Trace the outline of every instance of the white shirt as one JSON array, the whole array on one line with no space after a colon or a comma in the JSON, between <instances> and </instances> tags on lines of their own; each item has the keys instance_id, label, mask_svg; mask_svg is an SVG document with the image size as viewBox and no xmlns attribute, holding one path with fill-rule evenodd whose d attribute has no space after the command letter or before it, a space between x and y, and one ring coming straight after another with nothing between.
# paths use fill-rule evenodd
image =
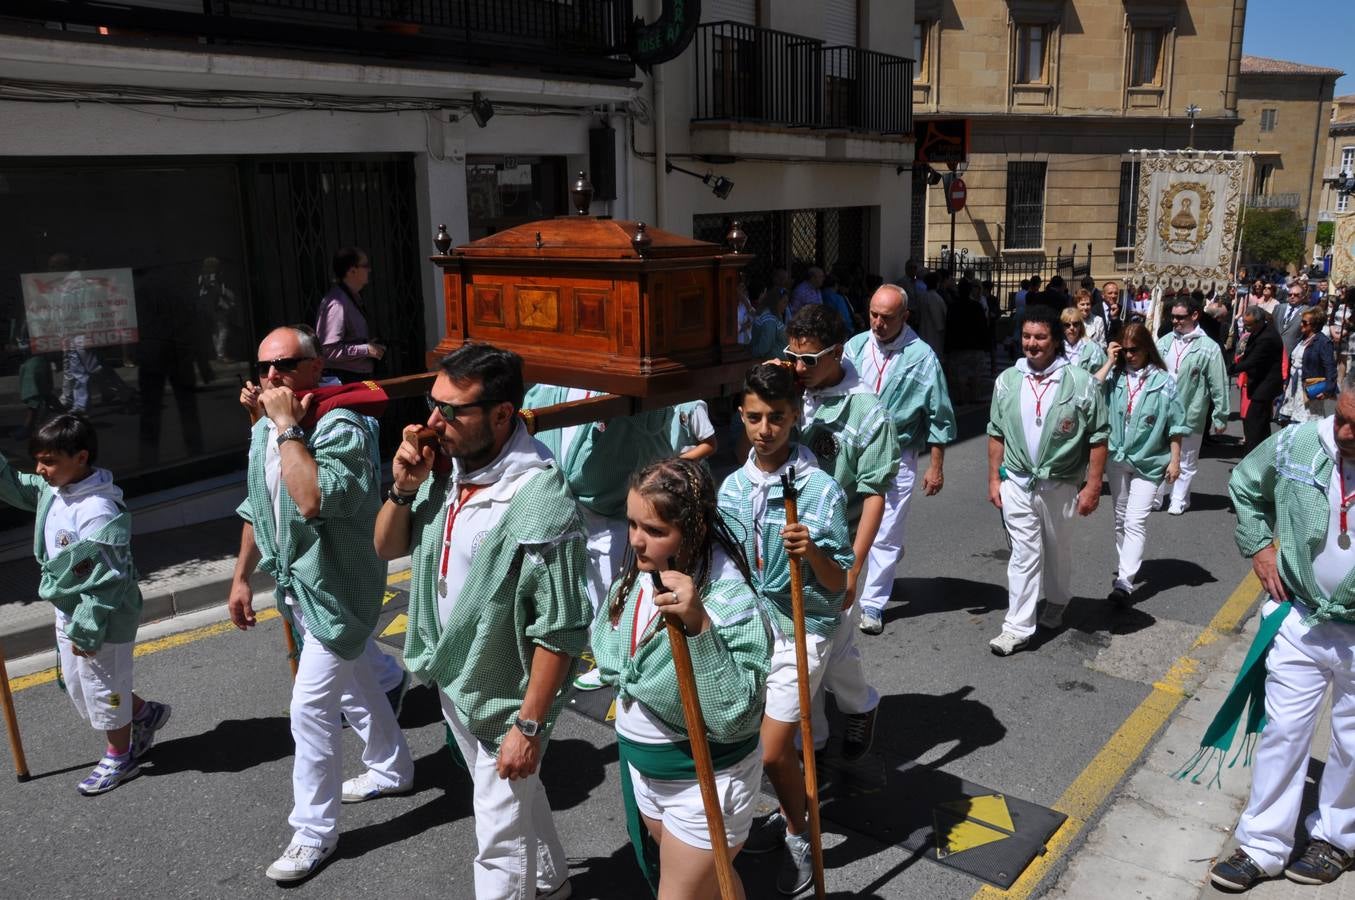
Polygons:
<instances>
[{"instance_id":1,"label":"white shirt","mask_svg":"<svg viewBox=\"0 0 1355 900\"><path fill-rule=\"evenodd\" d=\"M1018 369L1023 375L1020 396L1022 424L1029 457L1033 465L1038 465L1040 444L1058 391L1064 368L1069 362L1067 357L1061 356L1056 358L1044 372L1044 377L1037 382L1030 376L1038 373L1033 372L1024 358L1018 361ZM1038 405L1040 422L1036 423Z\"/></svg>"},{"instance_id":2,"label":"white shirt","mask_svg":"<svg viewBox=\"0 0 1355 900\"><path fill-rule=\"evenodd\" d=\"M707 403L703 400L698 400L682 413L686 418L683 435L694 439L699 443L683 446L679 451L679 455L684 454L715 435L715 429L709 418Z\"/></svg>"},{"instance_id":3,"label":"white shirt","mask_svg":"<svg viewBox=\"0 0 1355 900\"><path fill-rule=\"evenodd\" d=\"M113 485L111 473L107 469L96 468L81 481L56 489L44 525L44 541L48 559L54 559L69 546L94 534L120 513L121 490Z\"/></svg>"},{"instance_id":4,"label":"white shirt","mask_svg":"<svg viewBox=\"0 0 1355 900\"><path fill-rule=\"evenodd\" d=\"M1204 331L1197 324L1192 331L1186 334L1173 334L1171 358L1168 362L1168 375L1175 381L1185 356L1189 353L1195 341L1206 336Z\"/></svg>"},{"instance_id":5,"label":"white shirt","mask_svg":"<svg viewBox=\"0 0 1355 900\"><path fill-rule=\"evenodd\" d=\"M1318 432L1323 448L1335 462L1328 487L1329 517L1327 536L1313 561L1313 573L1318 586L1324 595L1330 597L1355 565L1355 540L1350 549L1342 550L1337 542L1340 531L1340 513L1342 481L1341 472L1343 467L1347 492L1355 492L1355 465L1343 459L1337 450L1334 437L1334 416L1329 416L1319 421ZM1353 539L1355 539L1355 508L1347 513L1347 524Z\"/></svg>"},{"instance_id":6,"label":"white shirt","mask_svg":"<svg viewBox=\"0 0 1355 900\"><path fill-rule=\"evenodd\" d=\"M651 744L666 744L686 740L650 712L643 703L632 699L626 699L616 703L615 724L618 734L637 742ZM637 599L638 607L634 621L634 638L638 647L648 636L650 640L667 640L663 635L650 636L656 630L662 631L665 627L658 610L653 601L654 594L650 573L640 572L636 579L641 588Z\"/></svg>"}]
</instances>

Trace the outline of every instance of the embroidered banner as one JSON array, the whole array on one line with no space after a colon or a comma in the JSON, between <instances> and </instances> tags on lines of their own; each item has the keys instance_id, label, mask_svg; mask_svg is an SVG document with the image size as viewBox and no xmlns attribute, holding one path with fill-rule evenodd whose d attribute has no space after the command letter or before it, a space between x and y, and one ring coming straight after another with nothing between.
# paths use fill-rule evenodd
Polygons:
<instances>
[{"instance_id":1,"label":"embroidered banner","mask_svg":"<svg viewBox=\"0 0 1355 900\"><path fill-rule=\"evenodd\" d=\"M1331 284L1355 285L1355 212L1336 218L1335 234L1332 252L1332 266L1330 274Z\"/></svg>"},{"instance_id":2,"label":"embroidered banner","mask_svg":"<svg viewBox=\"0 0 1355 900\"><path fill-rule=\"evenodd\" d=\"M1140 156L1139 190L1136 220L1135 277L1141 283L1172 290L1223 289L1232 281L1232 270L1240 228L1244 158L1230 153L1201 155L1163 151L1141 151Z\"/></svg>"}]
</instances>

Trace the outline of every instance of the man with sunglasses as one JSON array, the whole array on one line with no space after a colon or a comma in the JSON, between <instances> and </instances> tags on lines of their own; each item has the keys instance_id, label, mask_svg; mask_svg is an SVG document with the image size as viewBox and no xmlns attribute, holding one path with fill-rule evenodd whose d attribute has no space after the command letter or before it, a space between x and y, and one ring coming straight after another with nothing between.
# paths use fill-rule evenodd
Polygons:
<instances>
[{"instance_id":1,"label":"man with sunglasses","mask_svg":"<svg viewBox=\"0 0 1355 900\"><path fill-rule=\"evenodd\" d=\"M302 427L315 397L299 395L318 387L323 363L315 335L308 328L284 327L271 331L258 348L261 385L246 384L240 399L258 418L251 435L246 498L237 511L245 522L229 605L232 620L241 631L256 625L248 579L256 566L275 578L278 609L302 638L290 709L291 731L296 744L293 778L294 805L288 822L295 832L284 854L267 869L267 876L280 883L298 882L312 876L333 852L338 842L337 816L340 802L357 802L409 791L413 782L413 762L391 705L381 689L369 646L381 609L387 571L370 538L380 502L376 421L350 409L329 410L309 431ZM340 715L344 716L364 743L362 775L343 782Z\"/></svg>"},{"instance_id":2,"label":"man with sunglasses","mask_svg":"<svg viewBox=\"0 0 1355 900\"><path fill-rule=\"evenodd\" d=\"M1205 430L1211 424L1216 435L1226 429L1230 411L1230 396L1226 364L1219 344L1208 338L1200 323L1202 304L1193 297L1178 296L1170 308L1172 331L1158 339L1157 346L1185 410L1190 433L1182 439L1179 477L1172 483L1163 481L1158 489L1157 508L1170 491L1169 515L1182 515L1190 506L1190 486L1198 469L1199 454Z\"/></svg>"},{"instance_id":3,"label":"man with sunglasses","mask_svg":"<svg viewBox=\"0 0 1355 900\"><path fill-rule=\"evenodd\" d=\"M430 394L427 427L436 433L436 447L420 442L418 425L407 426L392 463L393 485L376 520L375 546L382 558L413 557L405 663L423 682L437 686L445 719L471 779L478 851L474 861L474 895L482 899L567 897L570 893L567 864L538 773L545 745L565 700L561 689L585 645L592 612L588 601L586 545L576 505L546 446L531 437L518 415L524 396L521 357L485 344L467 344L443 358Z\"/></svg>"},{"instance_id":4,"label":"man with sunglasses","mask_svg":"<svg viewBox=\"0 0 1355 900\"><path fill-rule=\"evenodd\" d=\"M872 636L883 632L883 610L892 593L897 568L903 556L905 525L918 472L918 457L924 452L929 453L929 467L922 480L923 492L930 497L942 490L945 445L956 440L956 421L940 359L909 325L910 309L906 293L898 285L886 284L877 289L869 301L869 331L851 337L844 346L844 358L850 363L867 389L876 395L890 415L898 442L900 466L884 494L884 509L878 530L861 571L856 593L861 610L861 631Z\"/></svg>"},{"instance_id":5,"label":"man with sunglasses","mask_svg":"<svg viewBox=\"0 0 1355 900\"><path fill-rule=\"evenodd\" d=\"M1286 354L1291 356L1301 337L1301 316L1308 304L1308 283L1295 278L1287 287L1287 304L1277 307L1274 317Z\"/></svg>"}]
</instances>

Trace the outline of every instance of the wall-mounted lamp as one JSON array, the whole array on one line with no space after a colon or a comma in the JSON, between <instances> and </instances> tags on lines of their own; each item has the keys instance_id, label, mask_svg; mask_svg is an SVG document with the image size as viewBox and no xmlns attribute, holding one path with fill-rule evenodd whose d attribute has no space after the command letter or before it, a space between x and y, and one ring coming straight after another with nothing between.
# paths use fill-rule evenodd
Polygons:
<instances>
[{"instance_id":1,"label":"wall-mounted lamp","mask_svg":"<svg viewBox=\"0 0 1355 900\"><path fill-rule=\"evenodd\" d=\"M720 199L725 199L733 189L734 181L723 176L717 176L709 171L703 175L697 172L686 169L676 165L670 161L666 161L666 173L677 171L699 179L705 184L711 187L713 193Z\"/></svg>"}]
</instances>

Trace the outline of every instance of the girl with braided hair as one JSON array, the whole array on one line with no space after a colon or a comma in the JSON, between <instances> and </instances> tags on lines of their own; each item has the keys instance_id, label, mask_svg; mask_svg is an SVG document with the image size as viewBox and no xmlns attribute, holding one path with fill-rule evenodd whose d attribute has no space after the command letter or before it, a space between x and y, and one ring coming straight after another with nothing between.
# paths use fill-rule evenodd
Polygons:
<instances>
[{"instance_id":1,"label":"girl with braided hair","mask_svg":"<svg viewBox=\"0 0 1355 900\"><path fill-rule=\"evenodd\" d=\"M772 638L769 623L758 602L745 556L717 507L715 489L709 473L697 462L676 458L654 462L632 475L627 498L628 558L592 628L592 647L603 683L616 687L615 717L628 830L641 867L660 897L714 897L718 895L714 854L689 743L674 664L662 615L677 615L686 631L731 852L737 854L748 834L761 778L759 735Z\"/></svg>"}]
</instances>

